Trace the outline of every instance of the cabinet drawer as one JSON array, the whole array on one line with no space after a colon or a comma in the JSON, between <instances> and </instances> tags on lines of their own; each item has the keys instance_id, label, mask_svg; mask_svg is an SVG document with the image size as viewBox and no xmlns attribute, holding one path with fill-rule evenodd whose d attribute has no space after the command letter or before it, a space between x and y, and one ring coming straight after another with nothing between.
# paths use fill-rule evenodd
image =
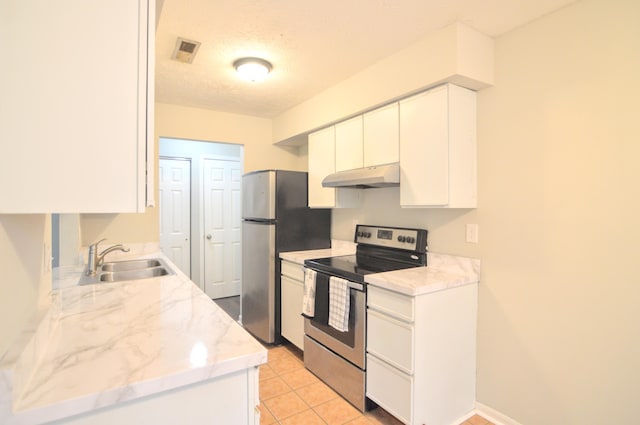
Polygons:
<instances>
[{"instance_id":1,"label":"cabinet drawer","mask_svg":"<svg viewBox=\"0 0 640 425\"><path fill-rule=\"evenodd\" d=\"M379 311L406 322L413 322L414 318L414 298L391 291L369 285L368 290L367 304L369 308Z\"/></svg>"},{"instance_id":2,"label":"cabinet drawer","mask_svg":"<svg viewBox=\"0 0 640 425\"><path fill-rule=\"evenodd\" d=\"M371 355L367 355L366 390L366 395L394 416L406 424L411 423L411 417L413 398L413 378L405 374Z\"/></svg>"},{"instance_id":3,"label":"cabinet drawer","mask_svg":"<svg viewBox=\"0 0 640 425\"><path fill-rule=\"evenodd\" d=\"M299 281L304 282L304 267L298 264L283 260L281 262L281 274L292 278Z\"/></svg>"},{"instance_id":4,"label":"cabinet drawer","mask_svg":"<svg viewBox=\"0 0 640 425\"><path fill-rule=\"evenodd\" d=\"M373 310L369 309L367 320L367 352L368 352L398 368L404 372L409 374L413 374L413 357L414 349L413 345L414 335L414 329L413 325L397 320Z\"/></svg>"}]
</instances>

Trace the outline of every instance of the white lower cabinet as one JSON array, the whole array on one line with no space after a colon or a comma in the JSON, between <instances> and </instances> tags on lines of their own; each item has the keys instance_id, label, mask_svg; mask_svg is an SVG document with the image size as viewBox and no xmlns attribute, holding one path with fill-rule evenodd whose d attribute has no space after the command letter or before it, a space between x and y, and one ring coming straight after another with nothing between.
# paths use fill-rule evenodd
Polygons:
<instances>
[{"instance_id":1,"label":"white lower cabinet","mask_svg":"<svg viewBox=\"0 0 640 425\"><path fill-rule=\"evenodd\" d=\"M409 296L371 285L368 286L366 395L405 424L449 425L462 422L459 420L474 409L475 401L477 283L417 296Z\"/></svg>"},{"instance_id":2,"label":"white lower cabinet","mask_svg":"<svg viewBox=\"0 0 640 425\"><path fill-rule=\"evenodd\" d=\"M301 313L303 296L304 280L304 266L284 260L281 260L281 335L301 350L303 350L304 332L304 319Z\"/></svg>"},{"instance_id":3,"label":"white lower cabinet","mask_svg":"<svg viewBox=\"0 0 640 425\"><path fill-rule=\"evenodd\" d=\"M131 425L146 424L163 425L186 424L200 425L217 424L237 424L256 425L260 423L258 384L258 367L250 368L219 377L130 401L125 403L121 403L54 422L59 425Z\"/></svg>"}]
</instances>

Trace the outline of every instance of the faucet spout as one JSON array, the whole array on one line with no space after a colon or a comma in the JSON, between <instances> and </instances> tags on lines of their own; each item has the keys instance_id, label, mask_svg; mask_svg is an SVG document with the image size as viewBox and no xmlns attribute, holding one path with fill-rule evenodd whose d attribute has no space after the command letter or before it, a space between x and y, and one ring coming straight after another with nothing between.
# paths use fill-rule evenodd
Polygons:
<instances>
[{"instance_id":1,"label":"faucet spout","mask_svg":"<svg viewBox=\"0 0 640 425\"><path fill-rule=\"evenodd\" d=\"M104 261L104 257L111 252L118 250L124 252L129 252L130 250L131 249L121 244L117 244L103 250L97 257L97 266L101 265Z\"/></svg>"},{"instance_id":2,"label":"faucet spout","mask_svg":"<svg viewBox=\"0 0 640 425\"><path fill-rule=\"evenodd\" d=\"M107 239L102 239L89 246L88 255L88 264L87 268L86 275L91 276L96 276L98 266L104 261L104 257L111 252L118 250L124 252L129 252L130 249L121 244L114 245L104 250L98 255L98 245Z\"/></svg>"}]
</instances>

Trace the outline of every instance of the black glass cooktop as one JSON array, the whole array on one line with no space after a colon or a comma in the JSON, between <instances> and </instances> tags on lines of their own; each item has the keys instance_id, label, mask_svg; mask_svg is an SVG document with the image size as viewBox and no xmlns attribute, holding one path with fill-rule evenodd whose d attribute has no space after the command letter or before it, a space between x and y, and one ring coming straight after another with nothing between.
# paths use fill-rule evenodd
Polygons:
<instances>
[{"instance_id":1,"label":"black glass cooktop","mask_svg":"<svg viewBox=\"0 0 640 425\"><path fill-rule=\"evenodd\" d=\"M304 261L306 266L321 272L340 277L356 282L363 283L365 275L409 268L425 265L419 262L407 262L395 261L378 257L374 257L362 255L345 255L308 260Z\"/></svg>"}]
</instances>

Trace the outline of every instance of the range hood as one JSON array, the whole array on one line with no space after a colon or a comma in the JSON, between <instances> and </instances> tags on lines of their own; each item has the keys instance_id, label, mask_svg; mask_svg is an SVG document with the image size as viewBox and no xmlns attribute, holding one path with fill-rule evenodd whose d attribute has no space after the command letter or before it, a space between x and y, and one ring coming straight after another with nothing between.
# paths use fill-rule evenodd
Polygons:
<instances>
[{"instance_id":1,"label":"range hood","mask_svg":"<svg viewBox=\"0 0 640 425\"><path fill-rule=\"evenodd\" d=\"M388 164L368 167L357 169L342 171L331 174L324 178L322 182L323 187L369 188L377 188L384 187L399 186L399 163Z\"/></svg>"}]
</instances>

